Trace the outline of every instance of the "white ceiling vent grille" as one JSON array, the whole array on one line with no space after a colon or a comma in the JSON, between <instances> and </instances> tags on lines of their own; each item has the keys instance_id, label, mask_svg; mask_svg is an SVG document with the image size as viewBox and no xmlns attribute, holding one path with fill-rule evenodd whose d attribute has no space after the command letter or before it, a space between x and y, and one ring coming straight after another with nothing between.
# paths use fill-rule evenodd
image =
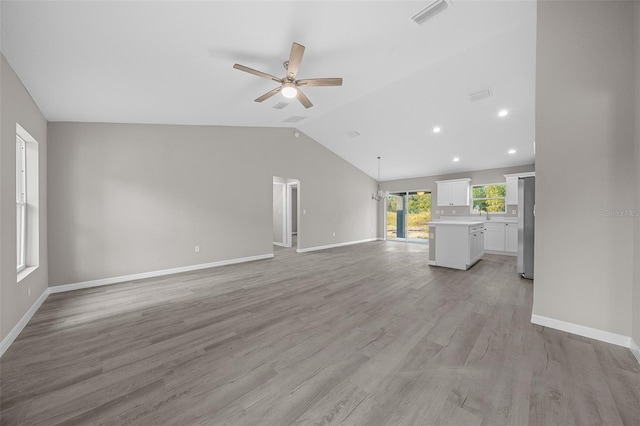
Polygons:
<instances>
[{"instance_id":1,"label":"white ceiling vent grille","mask_svg":"<svg viewBox=\"0 0 640 426\"><path fill-rule=\"evenodd\" d=\"M478 101L486 98L491 97L492 94L491 89L486 89L480 91L469 94L469 100L472 102Z\"/></svg>"},{"instance_id":2,"label":"white ceiling vent grille","mask_svg":"<svg viewBox=\"0 0 640 426\"><path fill-rule=\"evenodd\" d=\"M289 104L285 102L280 102L273 106L274 109L278 109L281 110L288 106Z\"/></svg>"},{"instance_id":3,"label":"white ceiling vent grille","mask_svg":"<svg viewBox=\"0 0 640 426\"><path fill-rule=\"evenodd\" d=\"M349 137L354 138L360 136L360 133L355 130L353 130L346 133Z\"/></svg>"},{"instance_id":4,"label":"white ceiling vent grille","mask_svg":"<svg viewBox=\"0 0 640 426\"><path fill-rule=\"evenodd\" d=\"M292 123L296 123L306 119L306 117L300 116L292 116L286 119L282 121L284 122Z\"/></svg>"},{"instance_id":5,"label":"white ceiling vent grille","mask_svg":"<svg viewBox=\"0 0 640 426\"><path fill-rule=\"evenodd\" d=\"M451 5L450 1L446 0L436 0L413 15L410 19L420 26L422 24L437 14L447 9Z\"/></svg>"}]
</instances>

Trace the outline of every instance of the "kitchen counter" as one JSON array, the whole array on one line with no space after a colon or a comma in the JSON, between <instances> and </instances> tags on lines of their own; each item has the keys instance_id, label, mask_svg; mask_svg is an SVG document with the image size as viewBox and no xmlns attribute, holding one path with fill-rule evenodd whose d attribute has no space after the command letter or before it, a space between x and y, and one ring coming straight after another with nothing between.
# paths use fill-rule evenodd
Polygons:
<instances>
[{"instance_id":1,"label":"kitchen counter","mask_svg":"<svg viewBox=\"0 0 640 426\"><path fill-rule=\"evenodd\" d=\"M517 223L519 218L512 216L490 216L489 220L487 220L485 214L481 217L477 215L473 216L444 216L439 219L435 219L432 221L436 223L441 222L474 222L479 221L485 223Z\"/></svg>"},{"instance_id":2,"label":"kitchen counter","mask_svg":"<svg viewBox=\"0 0 640 426\"><path fill-rule=\"evenodd\" d=\"M429 222L429 265L440 266L463 270L467 270L473 265L480 260L484 253L484 232L485 222L481 221L461 221L437 221Z\"/></svg>"},{"instance_id":3,"label":"kitchen counter","mask_svg":"<svg viewBox=\"0 0 640 426\"><path fill-rule=\"evenodd\" d=\"M462 221L446 220L442 220L440 221L436 221L428 222L429 227L430 226L447 225L468 226L473 226L482 225L486 222L482 221Z\"/></svg>"}]
</instances>

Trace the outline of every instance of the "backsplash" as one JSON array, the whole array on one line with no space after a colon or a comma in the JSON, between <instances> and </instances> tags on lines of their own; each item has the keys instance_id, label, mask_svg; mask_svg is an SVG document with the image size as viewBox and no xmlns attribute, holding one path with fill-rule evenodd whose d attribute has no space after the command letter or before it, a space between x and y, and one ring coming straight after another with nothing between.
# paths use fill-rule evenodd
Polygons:
<instances>
[{"instance_id":1,"label":"backsplash","mask_svg":"<svg viewBox=\"0 0 640 426\"><path fill-rule=\"evenodd\" d=\"M479 216L481 215L470 213L470 206L445 206L441 207L435 206L432 209L432 219L439 219L443 216L459 216L470 217ZM492 216L499 217L517 217L518 205L507 205L507 212L503 214L493 213L489 213L490 217ZM486 217L486 213L484 211L481 216Z\"/></svg>"}]
</instances>

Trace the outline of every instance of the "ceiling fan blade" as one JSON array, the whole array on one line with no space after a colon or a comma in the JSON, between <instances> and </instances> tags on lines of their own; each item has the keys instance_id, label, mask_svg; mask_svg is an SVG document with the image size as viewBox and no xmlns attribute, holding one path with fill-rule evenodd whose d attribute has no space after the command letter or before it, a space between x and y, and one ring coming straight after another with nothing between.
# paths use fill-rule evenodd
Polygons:
<instances>
[{"instance_id":1,"label":"ceiling fan blade","mask_svg":"<svg viewBox=\"0 0 640 426\"><path fill-rule=\"evenodd\" d=\"M236 63L236 64L233 65L233 68L252 74L257 76L275 81L281 83L282 79L266 73L247 67Z\"/></svg>"},{"instance_id":2,"label":"ceiling fan blade","mask_svg":"<svg viewBox=\"0 0 640 426\"><path fill-rule=\"evenodd\" d=\"M292 46L288 63L287 68L287 77L292 80L296 77L301 63L305 48L304 46L294 42Z\"/></svg>"},{"instance_id":3,"label":"ceiling fan blade","mask_svg":"<svg viewBox=\"0 0 640 426\"><path fill-rule=\"evenodd\" d=\"M315 78L313 79L305 79L296 81L296 84L300 86L309 86L307 87L316 86L342 86L342 78Z\"/></svg>"},{"instance_id":4,"label":"ceiling fan blade","mask_svg":"<svg viewBox=\"0 0 640 426\"><path fill-rule=\"evenodd\" d=\"M279 92L281 91L281 86L274 89L255 99L255 102L262 102L267 99L273 96Z\"/></svg>"},{"instance_id":5,"label":"ceiling fan blade","mask_svg":"<svg viewBox=\"0 0 640 426\"><path fill-rule=\"evenodd\" d=\"M297 98L302 104L307 109L313 106L313 105L308 98L302 91L298 89L297 92Z\"/></svg>"}]
</instances>

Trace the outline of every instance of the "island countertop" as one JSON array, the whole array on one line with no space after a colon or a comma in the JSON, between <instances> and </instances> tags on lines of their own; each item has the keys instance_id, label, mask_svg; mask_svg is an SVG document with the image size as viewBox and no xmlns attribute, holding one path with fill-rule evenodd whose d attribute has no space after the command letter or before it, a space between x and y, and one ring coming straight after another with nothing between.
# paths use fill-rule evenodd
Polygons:
<instances>
[{"instance_id":1,"label":"island countertop","mask_svg":"<svg viewBox=\"0 0 640 426\"><path fill-rule=\"evenodd\" d=\"M471 226L484 225L485 221L448 221L444 220L446 221L438 221L428 222L428 226L448 225L467 226Z\"/></svg>"}]
</instances>

